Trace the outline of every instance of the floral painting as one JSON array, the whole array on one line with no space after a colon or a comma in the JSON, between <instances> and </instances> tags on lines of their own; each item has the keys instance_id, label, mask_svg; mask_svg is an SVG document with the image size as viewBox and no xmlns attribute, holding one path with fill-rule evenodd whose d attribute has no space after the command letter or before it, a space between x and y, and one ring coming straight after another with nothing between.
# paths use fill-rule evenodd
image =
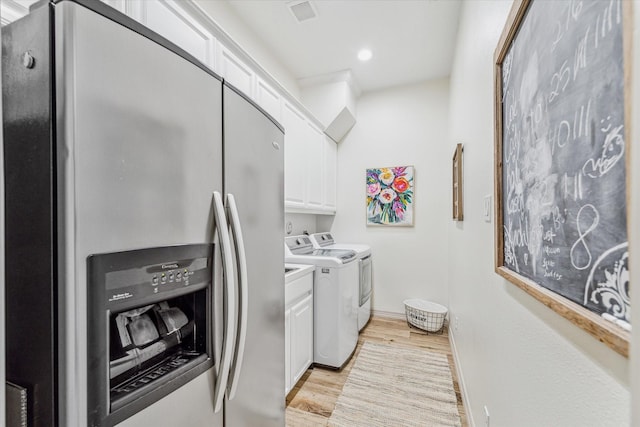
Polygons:
<instances>
[{"instance_id":1,"label":"floral painting","mask_svg":"<svg viewBox=\"0 0 640 427\"><path fill-rule=\"evenodd\" d=\"M367 225L387 225L408 226L413 225L414 174L413 166L366 169L366 183Z\"/></svg>"}]
</instances>

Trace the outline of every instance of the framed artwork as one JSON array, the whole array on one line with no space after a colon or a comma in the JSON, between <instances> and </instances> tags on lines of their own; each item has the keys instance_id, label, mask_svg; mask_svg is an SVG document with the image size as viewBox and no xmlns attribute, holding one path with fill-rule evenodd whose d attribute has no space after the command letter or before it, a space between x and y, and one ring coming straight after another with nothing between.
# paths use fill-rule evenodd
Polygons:
<instances>
[{"instance_id":1,"label":"framed artwork","mask_svg":"<svg viewBox=\"0 0 640 427\"><path fill-rule=\"evenodd\" d=\"M453 202L452 211L452 216L455 221L463 221L463 178L462 169L463 165L462 163L463 145L458 143L454 152L452 163L452 198Z\"/></svg>"},{"instance_id":2,"label":"framed artwork","mask_svg":"<svg viewBox=\"0 0 640 427\"><path fill-rule=\"evenodd\" d=\"M627 206L627 156L631 123L629 106L631 17L632 2L613 0L609 2L516 0L495 53L495 271L502 276L622 355L628 356L631 316L628 259Z\"/></svg>"},{"instance_id":3,"label":"framed artwork","mask_svg":"<svg viewBox=\"0 0 640 427\"><path fill-rule=\"evenodd\" d=\"M366 215L367 225L409 226L413 226L414 180L414 166L397 166L382 168L372 168L366 170Z\"/></svg>"}]
</instances>

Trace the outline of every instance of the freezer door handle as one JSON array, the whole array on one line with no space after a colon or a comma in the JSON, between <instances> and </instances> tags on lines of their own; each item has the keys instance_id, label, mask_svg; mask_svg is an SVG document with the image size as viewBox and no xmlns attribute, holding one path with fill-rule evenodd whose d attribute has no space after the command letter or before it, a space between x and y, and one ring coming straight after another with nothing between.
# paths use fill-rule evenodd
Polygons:
<instances>
[{"instance_id":1,"label":"freezer door handle","mask_svg":"<svg viewBox=\"0 0 640 427\"><path fill-rule=\"evenodd\" d=\"M246 255L241 225L237 206L233 194L228 194L226 199L228 207L231 231L235 245L235 252L238 270L239 314L239 319L238 334L235 346L235 359L231 368L230 379L227 396L229 400L234 398L239 380L244 354L246 339L248 308L248 277Z\"/></svg>"},{"instance_id":2,"label":"freezer door handle","mask_svg":"<svg viewBox=\"0 0 640 427\"><path fill-rule=\"evenodd\" d=\"M235 341L236 313L236 304L233 259L231 244L225 212L221 194L216 191L213 193L214 203L214 209L215 229L218 234L220 243L223 267L223 274L224 292L225 298L224 305L226 312L224 326L222 354L216 380L214 396L214 412L219 412L222 408L230 370L230 366L233 354Z\"/></svg>"}]
</instances>

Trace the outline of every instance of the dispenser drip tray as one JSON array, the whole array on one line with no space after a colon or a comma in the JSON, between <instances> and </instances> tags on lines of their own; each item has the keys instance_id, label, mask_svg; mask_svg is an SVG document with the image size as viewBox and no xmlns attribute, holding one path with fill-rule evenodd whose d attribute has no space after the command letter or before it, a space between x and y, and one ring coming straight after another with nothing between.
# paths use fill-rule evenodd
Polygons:
<instances>
[{"instance_id":1,"label":"dispenser drip tray","mask_svg":"<svg viewBox=\"0 0 640 427\"><path fill-rule=\"evenodd\" d=\"M207 358L206 354L184 351L178 351L177 353L165 358L156 364L138 374L115 386L111 390L111 410L114 411L145 394L148 388L156 387L159 382L164 383L170 381L188 370L193 366L196 366Z\"/></svg>"}]
</instances>

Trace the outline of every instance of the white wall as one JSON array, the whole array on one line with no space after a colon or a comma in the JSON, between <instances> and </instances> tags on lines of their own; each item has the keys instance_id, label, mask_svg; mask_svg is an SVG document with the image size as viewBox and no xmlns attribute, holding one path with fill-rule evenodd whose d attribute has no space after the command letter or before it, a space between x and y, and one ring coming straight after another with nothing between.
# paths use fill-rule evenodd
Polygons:
<instances>
[{"instance_id":1,"label":"white wall","mask_svg":"<svg viewBox=\"0 0 640 427\"><path fill-rule=\"evenodd\" d=\"M448 223L450 304L452 319L459 318L459 328L452 331L472 415L476 426L484 425L483 405L490 410L491 427L566 426L626 426L630 423L629 361L610 349L515 286L500 278L493 270L493 224L484 222L481 216L482 196L493 193L493 124L493 54L512 3L501 1L473 1L464 3L460 22L454 66L451 81L449 153L459 141L464 144L464 223Z\"/></svg>"},{"instance_id":2,"label":"white wall","mask_svg":"<svg viewBox=\"0 0 640 427\"><path fill-rule=\"evenodd\" d=\"M195 3L199 5L228 35L295 97L300 100L300 90L295 78L280 62L268 48L263 44L261 40L239 17L233 9L226 1L216 0L195 0Z\"/></svg>"},{"instance_id":3,"label":"white wall","mask_svg":"<svg viewBox=\"0 0 640 427\"><path fill-rule=\"evenodd\" d=\"M308 214L301 214L285 213L285 236L292 235L299 235L305 232L311 234L317 231L316 219L316 215ZM291 225L291 233L287 232L287 226L289 222Z\"/></svg>"},{"instance_id":4,"label":"white wall","mask_svg":"<svg viewBox=\"0 0 640 427\"><path fill-rule=\"evenodd\" d=\"M447 304L447 274L446 267L447 245L447 229L450 213L448 202L451 152L448 147L448 118L449 80L443 79L420 84L404 86L364 94L357 100L358 122L338 146L337 189L337 212L331 230L338 241L370 244L373 252L373 310L404 313L403 300L407 298L421 298ZM414 227L367 227L365 219L365 170L371 167L414 165L415 171Z\"/></svg>"}]
</instances>

